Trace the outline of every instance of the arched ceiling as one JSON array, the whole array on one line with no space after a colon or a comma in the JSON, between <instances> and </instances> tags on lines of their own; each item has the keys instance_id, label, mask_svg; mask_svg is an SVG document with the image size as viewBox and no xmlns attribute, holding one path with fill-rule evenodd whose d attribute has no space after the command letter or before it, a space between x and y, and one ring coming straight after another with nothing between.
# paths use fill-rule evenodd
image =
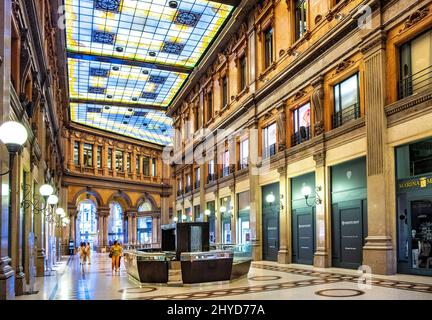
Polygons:
<instances>
[{"instance_id":1,"label":"arched ceiling","mask_svg":"<svg viewBox=\"0 0 432 320\"><path fill-rule=\"evenodd\" d=\"M70 118L74 122L146 141L162 145L172 145L172 120L165 115L165 111L224 24L230 16L235 3L223 1L214 2L199 0L65 0L70 103Z\"/></svg>"}]
</instances>

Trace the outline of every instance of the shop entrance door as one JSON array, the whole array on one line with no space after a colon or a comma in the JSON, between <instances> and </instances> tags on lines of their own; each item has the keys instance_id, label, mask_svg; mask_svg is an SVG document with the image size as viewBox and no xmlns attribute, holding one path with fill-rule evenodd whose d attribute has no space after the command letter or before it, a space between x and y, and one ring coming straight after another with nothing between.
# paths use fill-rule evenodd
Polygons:
<instances>
[{"instance_id":1,"label":"shop entrance door","mask_svg":"<svg viewBox=\"0 0 432 320\"><path fill-rule=\"evenodd\" d=\"M366 200L355 200L353 201L347 201L338 203L333 205L332 226L332 248L333 266L336 267L356 269L362 265L363 249L364 243L367 233L367 207Z\"/></svg>"},{"instance_id":2,"label":"shop entrance door","mask_svg":"<svg viewBox=\"0 0 432 320\"><path fill-rule=\"evenodd\" d=\"M301 208L292 210L293 228L293 262L295 263L312 265L314 256L315 244L315 238L314 233L315 229L314 222L314 208Z\"/></svg>"},{"instance_id":3,"label":"shop entrance door","mask_svg":"<svg viewBox=\"0 0 432 320\"><path fill-rule=\"evenodd\" d=\"M270 261L277 261L278 254L279 248L279 216L280 208L279 183L269 185L262 187L262 196L263 200L262 213L263 229L262 233L263 237L263 260ZM271 203L267 202L267 197L270 193L273 195L275 201Z\"/></svg>"},{"instance_id":4,"label":"shop entrance door","mask_svg":"<svg viewBox=\"0 0 432 320\"><path fill-rule=\"evenodd\" d=\"M427 197L420 200L416 200L410 201L410 205L408 208L408 228L411 232L407 235L411 234L411 239L407 242L408 254L408 259L411 272L415 274L432 275L432 198Z\"/></svg>"}]
</instances>

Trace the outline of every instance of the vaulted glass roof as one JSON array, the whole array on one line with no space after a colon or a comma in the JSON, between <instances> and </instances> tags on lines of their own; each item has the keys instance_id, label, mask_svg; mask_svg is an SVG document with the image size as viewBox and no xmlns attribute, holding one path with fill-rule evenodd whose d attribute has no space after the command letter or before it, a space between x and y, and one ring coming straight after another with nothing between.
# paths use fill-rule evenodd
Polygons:
<instances>
[{"instance_id":1,"label":"vaulted glass roof","mask_svg":"<svg viewBox=\"0 0 432 320\"><path fill-rule=\"evenodd\" d=\"M66 18L66 30L70 94L71 101L70 112L72 121L164 145L172 143L170 121L164 114L165 111L233 10L233 6L202 0L65 0ZM146 121L149 117L167 125L166 130L153 130L148 126L135 125ZM123 117L124 110L133 109L134 113L126 125ZM145 110L145 117L135 110ZM101 109L102 113L94 112L96 107ZM110 106L109 112L104 108Z\"/></svg>"}]
</instances>

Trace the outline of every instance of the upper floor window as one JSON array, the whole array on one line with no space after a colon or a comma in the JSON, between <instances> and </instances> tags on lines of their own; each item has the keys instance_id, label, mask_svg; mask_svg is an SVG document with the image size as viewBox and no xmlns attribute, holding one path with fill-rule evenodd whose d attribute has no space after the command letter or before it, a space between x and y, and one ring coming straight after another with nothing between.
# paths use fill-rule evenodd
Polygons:
<instances>
[{"instance_id":1,"label":"upper floor window","mask_svg":"<svg viewBox=\"0 0 432 320\"><path fill-rule=\"evenodd\" d=\"M239 61L240 69L240 91L246 90L245 89L247 84L246 77L247 79L246 61L246 57L244 56L242 56Z\"/></svg>"},{"instance_id":2,"label":"upper floor window","mask_svg":"<svg viewBox=\"0 0 432 320\"><path fill-rule=\"evenodd\" d=\"M130 173L131 173L131 154L129 153L127 153L127 172Z\"/></svg>"},{"instance_id":3,"label":"upper floor window","mask_svg":"<svg viewBox=\"0 0 432 320\"><path fill-rule=\"evenodd\" d=\"M112 169L112 152L113 154L112 148L108 148L108 155L107 164L109 169Z\"/></svg>"},{"instance_id":4,"label":"upper floor window","mask_svg":"<svg viewBox=\"0 0 432 320\"><path fill-rule=\"evenodd\" d=\"M263 129L263 157L264 159L276 154L276 123L273 123Z\"/></svg>"},{"instance_id":5,"label":"upper floor window","mask_svg":"<svg viewBox=\"0 0 432 320\"><path fill-rule=\"evenodd\" d=\"M248 139L245 139L240 142L240 162L239 160L240 165L240 169L243 169L247 167L248 165L249 146L249 144Z\"/></svg>"},{"instance_id":6,"label":"upper floor window","mask_svg":"<svg viewBox=\"0 0 432 320\"><path fill-rule=\"evenodd\" d=\"M271 27L264 31L264 64L266 70L272 64L273 60L273 31Z\"/></svg>"},{"instance_id":7,"label":"upper floor window","mask_svg":"<svg viewBox=\"0 0 432 320\"><path fill-rule=\"evenodd\" d=\"M149 157L145 156L143 159L143 174L146 176L150 176L150 161Z\"/></svg>"},{"instance_id":8,"label":"upper floor window","mask_svg":"<svg viewBox=\"0 0 432 320\"><path fill-rule=\"evenodd\" d=\"M296 40L300 39L307 30L307 0L295 0L295 30Z\"/></svg>"},{"instance_id":9,"label":"upper floor window","mask_svg":"<svg viewBox=\"0 0 432 320\"><path fill-rule=\"evenodd\" d=\"M97 166L98 168L102 168L102 148L103 147L99 146L97 148Z\"/></svg>"},{"instance_id":10,"label":"upper floor window","mask_svg":"<svg viewBox=\"0 0 432 320\"><path fill-rule=\"evenodd\" d=\"M152 160L152 176L155 177L156 175L156 160L154 157Z\"/></svg>"},{"instance_id":11,"label":"upper floor window","mask_svg":"<svg viewBox=\"0 0 432 320\"><path fill-rule=\"evenodd\" d=\"M182 191L182 180L180 179L178 179L177 184L178 187L177 194L180 195Z\"/></svg>"},{"instance_id":12,"label":"upper floor window","mask_svg":"<svg viewBox=\"0 0 432 320\"><path fill-rule=\"evenodd\" d=\"M310 121L310 103L308 103L294 110L292 114L293 131L292 140L292 146L296 145L308 140L311 138Z\"/></svg>"},{"instance_id":13,"label":"upper floor window","mask_svg":"<svg viewBox=\"0 0 432 320\"><path fill-rule=\"evenodd\" d=\"M74 163L75 165L79 165L79 145L80 143L76 141L74 144Z\"/></svg>"},{"instance_id":14,"label":"upper floor window","mask_svg":"<svg viewBox=\"0 0 432 320\"><path fill-rule=\"evenodd\" d=\"M199 129L199 117L200 113L199 112L199 108L196 108L194 114L194 129L195 131Z\"/></svg>"},{"instance_id":15,"label":"upper floor window","mask_svg":"<svg viewBox=\"0 0 432 320\"><path fill-rule=\"evenodd\" d=\"M140 174L140 157L138 154L136 157L136 173L139 174Z\"/></svg>"},{"instance_id":16,"label":"upper floor window","mask_svg":"<svg viewBox=\"0 0 432 320\"><path fill-rule=\"evenodd\" d=\"M213 181L215 180L215 176L214 172L215 174L214 167L214 161L213 159L209 161L208 166L208 182Z\"/></svg>"},{"instance_id":17,"label":"upper floor window","mask_svg":"<svg viewBox=\"0 0 432 320\"><path fill-rule=\"evenodd\" d=\"M213 96L211 91L207 93L207 121L210 121L213 117Z\"/></svg>"},{"instance_id":18,"label":"upper floor window","mask_svg":"<svg viewBox=\"0 0 432 320\"><path fill-rule=\"evenodd\" d=\"M191 176L192 175L188 174L186 176L186 190L184 191L188 192L191 191Z\"/></svg>"},{"instance_id":19,"label":"upper floor window","mask_svg":"<svg viewBox=\"0 0 432 320\"><path fill-rule=\"evenodd\" d=\"M87 166L93 166L93 145L91 144L84 144L84 165Z\"/></svg>"},{"instance_id":20,"label":"upper floor window","mask_svg":"<svg viewBox=\"0 0 432 320\"><path fill-rule=\"evenodd\" d=\"M224 152L222 156L222 176L224 177L230 174L229 167L230 163L229 154L229 150L228 150Z\"/></svg>"},{"instance_id":21,"label":"upper floor window","mask_svg":"<svg viewBox=\"0 0 432 320\"><path fill-rule=\"evenodd\" d=\"M336 128L352 120L360 117L359 80L359 74L357 73L352 76L338 84L334 88L334 98L335 102L333 118L333 128Z\"/></svg>"},{"instance_id":22,"label":"upper floor window","mask_svg":"<svg viewBox=\"0 0 432 320\"><path fill-rule=\"evenodd\" d=\"M200 169L199 167L195 169L195 187L196 189L200 187Z\"/></svg>"},{"instance_id":23,"label":"upper floor window","mask_svg":"<svg viewBox=\"0 0 432 320\"><path fill-rule=\"evenodd\" d=\"M416 38L405 44L400 49L400 69L399 92L399 99L403 98L419 92L426 89L431 88L432 84L432 29Z\"/></svg>"},{"instance_id":24,"label":"upper floor window","mask_svg":"<svg viewBox=\"0 0 432 320\"><path fill-rule=\"evenodd\" d=\"M125 170L123 168L123 152L121 151L116 151L116 169L117 171L121 171Z\"/></svg>"},{"instance_id":25,"label":"upper floor window","mask_svg":"<svg viewBox=\"0 0 432 320\"><path fill-rule=\"evenodd\" d=\"M225 108L228 104L228 79L226 75L222 77L222 108Z\"/></svg>"}]
</instances>

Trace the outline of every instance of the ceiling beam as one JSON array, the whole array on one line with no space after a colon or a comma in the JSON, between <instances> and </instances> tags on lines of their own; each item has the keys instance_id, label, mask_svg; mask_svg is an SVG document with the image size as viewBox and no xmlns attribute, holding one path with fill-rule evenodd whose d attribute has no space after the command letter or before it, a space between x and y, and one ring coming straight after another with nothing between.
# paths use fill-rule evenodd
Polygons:
<instances>
[{"instance_id":1,"label":"ceiling beam","mask_svg":"<svg viewBox=\"0 0 432 320\"><path fill-rule=\"evenodd\" d=\"M110 101L89 100L85 99L81 99L71 98L70 101L71 103L88 104L96 105L111 106L130 108L140 109L153 110L160 111L165 113L167 109L164 107L156 106L152 105L128 103L122 103Z\"/></svg>"},{"instance_id":2,"label":"ceiling beam","mask_svg":"<svg viewBox=\"0 0 432 320\"><path fill-rule=\"evenodd\" d=\"M89 61L93 61L131 66L161 70L181 73L190 74L193 70L193 68L189 68L180 66L165 65L157 63L152 63L134 60L96 55L90 54L84 54L73 52L68 51L67 54L68 58L78 59L83 60Z\"/></svg>"},{"instance_id":3,"label":"ceiling beam","mask_svg":"<svg viewBox=\"0 0 432 320\"><path fill-rule=\"evenodd\" d=\"M212 2L228 5L236 7L240 4L241 0L212 0Z\"/></svg>"}]
</instances>

